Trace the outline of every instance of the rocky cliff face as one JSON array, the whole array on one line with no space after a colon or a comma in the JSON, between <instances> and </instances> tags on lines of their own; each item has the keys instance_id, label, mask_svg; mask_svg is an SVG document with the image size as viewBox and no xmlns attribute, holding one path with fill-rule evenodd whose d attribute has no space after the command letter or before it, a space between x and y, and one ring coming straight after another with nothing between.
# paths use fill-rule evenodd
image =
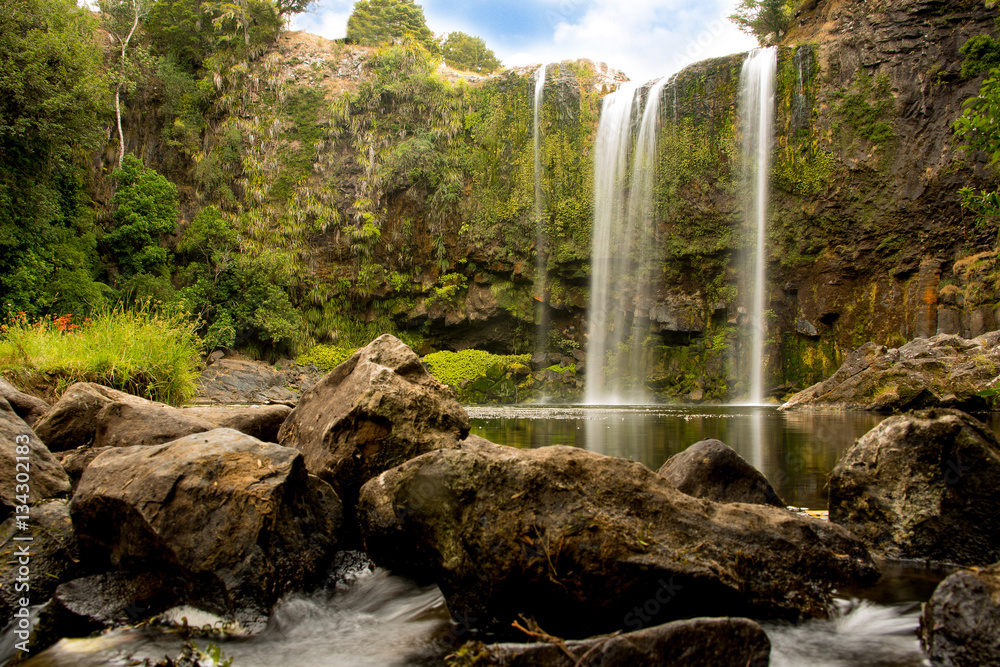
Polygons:
<instances>
[{"instance_id":1,"label":"rocky cliff face","mask_svg":"<svg viewBox=\"0 0 1000 667\"><path fill-rule=\"evenodd\" d=\"M551 353L585 349L593 196L594 141L602 98L624 79L602 64L580 61L549 65L542 109L542 237L536 235L532 117L534 67L473 80L445 70L405 45L376 52L291 33L259 65L261 74L220 82L230 123L204 141L225 148L225 128L238 127L244 144L232 190L239 204L226 203L256 241L296 251L301 287L297 303L317 339L341 340L394 330L420 334L436 348L523 352L536 349L536 319L543 313L551 324L545 342ZM804 4L780 50L768 255L768 383L775 393L820 380L837 368L847 352L870 340L892 345L941 332L974 336L996 327L997 262L992 250L997 230L977 228L960 206L958 188L986 179L982 157L958 152L950 126L981 81L961 79L959 47L971 36L993 30L993 14L978 0L820 0ZM654 242L663 248L662 280L652 303L638 304L633 317L649 327L647 383L663 395L722 400L745 392L740 361L748 331L743 282L737 103L742 54L698 63L675 76L662 91ZM204 192L185 188L189 211L213 200Z\"/></svg>"}]
</instances>

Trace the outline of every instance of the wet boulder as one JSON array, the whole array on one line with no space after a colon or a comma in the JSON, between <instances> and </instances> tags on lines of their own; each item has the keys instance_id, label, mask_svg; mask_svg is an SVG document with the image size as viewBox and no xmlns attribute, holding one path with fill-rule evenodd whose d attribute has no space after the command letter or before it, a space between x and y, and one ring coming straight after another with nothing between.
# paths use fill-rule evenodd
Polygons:
<instances>
[{"instance_id":1,"label":"wet boulder","mask_svg":"<svg viewBox=\"0 0 1000 667\"><path fill-rule=\"evenodd\" d=\"M25 526L19 526L15 518L10 516L0 527L0 561L5 565L0 570L0 618L9 619L20 598L29 598L33 604L39 604L51 597L58 584L77 575L79 556L69 512L68 501L63 499L54 499L32 506ZM23 577L21 565L25 565L29 576Z\"/></svg>"},{"instance_id":2,"label":"wet boulder","mask_svg":"<svg viewBox=\"0 0 1000 667\"><path fill-rule=\"evenodd\" d=\"M23 419L29 426L33 426L51 407L43 400L20 391L5 379L0 378L0 396L8 401L15 413Z\"/></svg>"},{"instance_id":3,"label":"wet boulder","mask_svg":"<svg viewBox=\"0 0 1000 667\"><path fill-rule=\"evenodd\" d=\"M0 398L0 522L18 507L26 505L34 507L40 500L68 496L70 492L70 479L60 463L5 399Z\"/></svg>"},{"instance_id":4,"label":"wet boulder","mask_svg":"<svg viewBox=\"0 0 1000 667\"><path fill-rule=\"evenodd\" d=\"M829 486L829 519L847 528L878 554L890 558L926 559L981 566L1000 560L1000 444L994 434L978 420L957 410L934 409L890 417L859 439L832 470Z\"/></svg>"},{"instance_id":5,"label":"wet boulder","mask_svg":"<svg viewBox=\"0 0 1000 667\"><path fill-rule=\"evenodd\" d=\"M695 616L750 616L791 618L826 615L833 587L877 578L878 570L865 547L842 528L776 508L757 505L716 503L687 496L642 464L559 445L528 451L480 443L472 447L430 452L371 479L361 490L357 516L368 552L377 564L440 585L452 614L496 632L506 632L520 615L538 620L539 625L555 635L578 637Z\"/></svg>"},{"instance_id":6,"label":"wet boulder","mask_svg":"<svg viewBox=\"0 0 1000 667\"><path fill-rule=\"evenodd\" d=\"M211 422L223 428L231 428L266 442L277 442L278 434L281 426L293 409L287 405L252 405L245 406L194 407L182 409L183 414Z\"/></svg>"},{"instance_id":7,"label":"wet boulder","mask_svg":"<svg viewBox=\"0 0 1000 667\"><path fill-rule=\"evenodd\" d=\"M488 645L479 650L478 654L496 664L508 667L636 667L703 667L707 665L738 665L744 667L768 667L770 652L770 643L762 627L749 619L735 618L699 618L679 621L612 636L561 643L503 644Z\"/></svg>"},{"instance_id":8,"label":"wet boulder","mask_svg":"<svg viewBox=\"0 0 1000 667\"><path fill-rule=\"evenodd\" d=\"M302 451L308 470L331 484L348 507L352 507L361 484L380 473L428 451L456 447L469 431L469 419L450 388L433 377L423 366L419 358L409 347L391 335L383 335L354 354L307 391L281 427L278 443Z\"/></svg>"},{"instance_id":9,"label":"wet boulder","mask_svg":"<svg viewBox=\"0 0 1000 667\"><path fill-rule=\"evenodd\" d=\"M233 613L248 620L267 613L276 600L287 591L308 588L320 578L336 546L342 507L331 487L307 472L299 451L260 441L230 429L216 429L160 445L111 448L94 459L84 472L71 504L73 523L90 572L114 570L135 573L162 571L191 582L196 593L190 602L220 613Z\"/></svg>"},{"instance_id":10,"label":"wet boulder","mask_svg":"<svg viewBox=\"0 0 1000 667\"><path fill-rule=\"evenodd\" d=\"M149 446L166 443L182 437L215 429L218 425L182 410L168 406L151 403L141 403L114 401L104 406L94 418L95 427L93 447L125 447L137 445Z\"/></svg>"},{"instance_id":11,"label":"wet boulder","mask_svg":"<svg viewBox=\"0 0 1000 667\"><path fill-rule=\"evenodd\" d=\"M1000 562L982 570L966 570L950 575L936 589L929 602L925 604L921 619L920 634L921 643L932 665L941 665L951 667L978 667L988 665L1000 665Z\"/></svg>"},{"instance_id":12,"label":"wet boulder","mask_svg":"<svg viewBox=\"0 0 1000 667\"><path fill-rule=\"evenodd\" d=\"M133 405L163 405L94 383L81 382L70 386L62 396L35 425L35 432L52 452L63 451L93 444L97 427L96 419L99 412L111 403L118 402Z\"/></svg>"},{"instance_id":13,"label":"wet boulder","mask_svg":"<svg viewBox=\"0 0 1000 667\"><path fill-rule=\"evenodd\" d=\"M734 450L719 440L707 439L695 443L666 461L657 473L669 481L680 491L691 496L719 502L737 502L767 505L784 508L786 506L763 474L751 465Z\"/></svg>"}]
</instances>

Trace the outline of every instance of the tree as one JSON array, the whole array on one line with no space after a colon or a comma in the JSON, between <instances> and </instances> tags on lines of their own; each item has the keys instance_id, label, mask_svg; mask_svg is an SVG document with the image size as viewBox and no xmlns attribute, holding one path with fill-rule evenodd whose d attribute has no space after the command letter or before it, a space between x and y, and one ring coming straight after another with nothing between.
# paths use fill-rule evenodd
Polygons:
<instances>
[{"instance_id":1,"label":"tree","mask_svg":"<svg viewBox=\"0 0 1000 667\"><path fill-rule=\"evenodd\" d=\"M132 155L127 155L121 167L112 172L112 179L117 187L111 202L113 209L111 230L105 235L103 242L117 263L121 275L127 279L142 273L162 274L167 270L168 254L162 243L164 237L176 231L178 215L178 201L176 187L156 171L145 167L139 159Z\"/></svg>"},{"instance_id":2,"label":"tree","mask_svg":"<svg viewBox=\"0 0 1000 667\"><path fill-rule=\"evenodd\" d=\"M84 187L92 154L104 144L102 128L111 115L107 81L102 70L103 50L98 40L97 21L73 0L0 0L0 304L35 315L57 310L61 313L78 313L101 299L101 287L96 281L94 213Z\"/></svg>"},{"instance_id":3,"label":"tree","mask_svg":"<svg viewBox=\"0 0 1000 667\"><path fill-rule=\"evenodd\" d=\"M377 46L407 37L414 39L433 53L437 53L437 45L431 32L427 26L422 8L411 0L359 0L355 4L347 25L347 40L362 45Z\"/></svg>"},{"instance_id":4,"label":"tree","mask_svg":"<svg viewBox=\"0 0 1000 667\"><path fill-rule=\"evenodd\" d=\"M783 36L787 29L791 18L791 9L787 0L741 0L735 14L728 16L742 31L755 36L761 45L766 45L770 40L775 42Z\"/></svg>"},{"instance_id":5,"label":"tree","mask_svg":"<svg viewBox=\"0 0 1000 667\"><path fill-rule=\"evenodd\" d=\"M460 32L452 32L447 35L441 46L441 51L446 64L454 68L483 73L490 73L499 68L501 64L492 50L488 49L483 39Z\"/></svg>"},{"instance_id":6,"label":"tree","mask_svg":"<svg viewBox=\"0 0 1000 667\"><path fill-rule=\"evenodd\" d=\"M138 60L141 56L136 47L138 40L134 42L142 20L149 12L151 0L98 0L103 26L111 36L117 47L117 57L112 70L115 87L115 106L116 122L119 139L119 150L118 167L122 165L125 149L121 120L120 96L123 90L130 91L134 89L137 79Z\"/></svg>"}]
</instances>

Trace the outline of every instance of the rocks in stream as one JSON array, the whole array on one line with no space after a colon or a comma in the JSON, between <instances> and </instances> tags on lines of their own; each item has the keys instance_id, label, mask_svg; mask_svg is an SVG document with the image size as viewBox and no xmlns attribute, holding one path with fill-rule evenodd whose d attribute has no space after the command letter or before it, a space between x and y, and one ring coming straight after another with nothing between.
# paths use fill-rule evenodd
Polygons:
<instances>
[{"instance_id":1,"label":"rocks in stream","mask_svg":"<svg viewBox=\"0 0 1000 667\"><path fill-rule=\"evenodd\" d=\"M951 575L942 582L924 607L920 627L920 641L932 665L952 667L979 667L987 665L1000 665L1000 562L982 570L964 570Z\"/></svg>"},{"instance_id":2,"label":"rocks in stream","mask_svg":"<svg viewBox=\"0 0 1000 667\"><path fill-rule=\"evenodd\" d=\"M383 335L355 353L307 391L281 427L278 443L301 450L309 471L330 483L348 507L352 507L362 484L380 473L428 451L456 447L469 431L468 415L455 399L452 390L429 373L413 350L392 335Z\"/></svg>"},{"instance_id":3,"label":"rocks in stream","mask_svg":"<svg viewBox=\"0 0 1000 667\"><path fill-rule=\"evenodd\" d=\"M265 442L277 442L278 435L281 425L291 412L292 408L285 405L276 404L268 405L201 407L184 408L182 412L187 415L206 420L224 428L231 428L251 436Z\"/></svg>"},{"instance_id":4,"label":"rocks in stream","mask_svg":"<svg viewBox=\"0 0 1000 667\"><path fill-rule=\"evenodd\" d=\"M483 647L477 654L492 664L508 667L673 667L703 667L707 665L729 665L745 667L766 667L769 663L770 643L763 629L751 620L739 618L700 618L674 622L623 634L578 641L568 641L560 646L552 643L518 644L496 644Z\"/></svg>"},{"instance_id":5,"label":"rocks in stream","mask_svg":"<svg viewBox=\"0 0 1000 667\"><path fill-rule=\"evenodd\" d=\"M832 587L871 581L879 573L865 546L840 527L767 506L715 503L690 497L639 463L562 446L523 450L479 443L473 446L427 453L371 479L362 489L358 507L359 522L368 552L376 563L408 575L438 583L453 615L474 620L475 626L505 633L522 613L553 634L575 637L701 615L787 617L826 615Z\"/></svg>"},{"instance_id":6,"label":"rocks in stream","mask_svg":"<svg viewBox=\"0 0 1000 667\"><path fill-rule=\"evenodd\" d=\"M995 436L983 423L957 410L937 409L890 417L859 439L834 468L830 478L829 505L830 520L846 527L881 556L891 558L926 559L981 566L1000 560L1000 444Z\"/></svg>"},{"instance_id":7,"label":"rocks in stream","mask_svg":"<svg viewBox=\"0 0 1000 667\"><path fill-rule=\"evenodd\" d=\"M175 408L150 402L140 403L121 401L114 401L103 407L96 415L94 421L95 426L93 444L94 448L109 447L148 446L166 443L182 437L215 429L218 425L182 410Z\"/></svg>"},{"instance_id":8,"label":"rocks in stream","mask_svg":"<svg viewBox=\"0 0 1000 667\"><path fill-rule=\"evenodd\" d=\"M35 432L52 452L63 451L92 444L97 430L97 415L104 408L114 402L137 406L150 404L158 405L139 397L93 383L82 382L71 385L62 396L35 425Z\"/></svg>"},{"instance_id":9,"label":"rocks in stream","mask_svg":"<svg viewBox=\"0 0 1000 667\"><path fill-rule=\"evenodd\" d=\"M84 472L70 508L86 566L93 572L113 570L135 573L161 571L191 583L199 604L212 611L252 617L268 613L271 605L285 592L305 588L319 581L336 545L343 506L328 484L308 474L299 451L260 441L230 429L218 429L159 445L108 449L93 460Z\"/></svg>"},{"instance_id":10,"label":"rocks in stream","mask_svg":"<svg viewBox=\"0 0 1000 667\"><path fill-rule=\"evenodd\" d=\"M886 412L935 407L948 407L974 411L987 410L986 400L978 393L994 385L1000 363L1000 331L995 331L970 340L955 335L941 334L928 338L918 338L898 348L890 348L869 342L850 354L839 369L829 378L806 389L790 398L781 408L785 410L828 408L869 410Z\"/></svg>"},{"instance_id":11,"label":"rocks in stream","mask_svg":"<svg viewBox=\"0 0 1000 667\"><path fill-rule=\"evenodd\" d=\"M707 439L695 443L666 461L657 473L669 481L680 491L691 496L719 502L737 502L786 507L764 475L723 442L713 439Z\"/></svg>"}]
</instances>

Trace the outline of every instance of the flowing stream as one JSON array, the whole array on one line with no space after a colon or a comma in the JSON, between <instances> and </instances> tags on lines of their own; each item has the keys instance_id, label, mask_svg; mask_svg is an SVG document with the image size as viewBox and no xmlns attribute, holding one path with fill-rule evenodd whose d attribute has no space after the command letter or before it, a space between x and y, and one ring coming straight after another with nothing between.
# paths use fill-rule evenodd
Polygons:
<instances>
[{"instance_id":1,"label":"flowing stream","mask_svg":"<svg viewBox=\"0 0 1000 667\"><path fill-rule=\"evenodd\" d=\"M546 65L542 64L535 74L533 113L534 189L534 214L536 229L535 249L536 253L535 278L536 320L536 354L545 354L548 348L548 322L546 301L547 275L545 248L546 244L544 219L545 205L541 180L543 168L541 142L541 113L546 77Z\"/></svg>"}]
</instances>

